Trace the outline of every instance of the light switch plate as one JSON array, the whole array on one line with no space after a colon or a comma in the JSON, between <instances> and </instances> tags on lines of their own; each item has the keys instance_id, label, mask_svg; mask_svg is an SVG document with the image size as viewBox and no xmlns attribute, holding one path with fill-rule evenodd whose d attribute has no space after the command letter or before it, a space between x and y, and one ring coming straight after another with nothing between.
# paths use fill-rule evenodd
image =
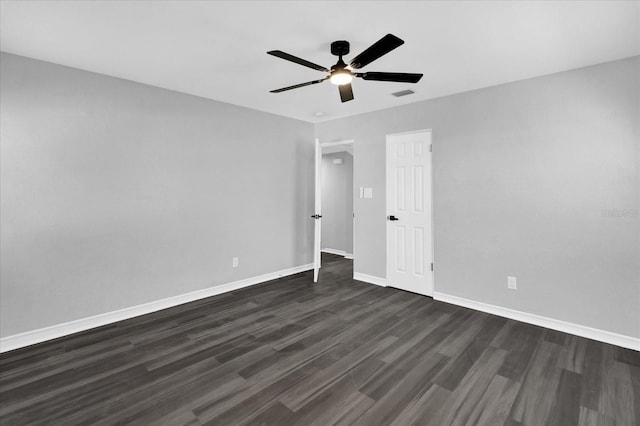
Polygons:
<instances>
[{"instance_id":1,"label":"light switch plate","mask_svg":"<svg viewBox=\"0 0 640 426\"><path fill-rule=\"evenodd\" d=\"M369 199L373 198L373 189L370 187L365 187L364 190L364 198L368 198Z\"/></svg>"}]
</instances>

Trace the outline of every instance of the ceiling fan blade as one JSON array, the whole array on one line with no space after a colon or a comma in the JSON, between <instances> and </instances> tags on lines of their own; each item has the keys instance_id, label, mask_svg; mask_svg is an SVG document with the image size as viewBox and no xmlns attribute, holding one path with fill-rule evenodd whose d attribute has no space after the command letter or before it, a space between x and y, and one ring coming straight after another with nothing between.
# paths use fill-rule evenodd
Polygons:
<instances>
[{"instance_id":1,"label":"ceiling fan blade","mask_svg":"<svg viewBox=\"0 0 640 426\"><path fill-rule=\"evenodd\" d=\"M340 85L338 86L341 99L343 103L354 99L351 83L345 83L347 84Z\"/></svg>"},{"instance_id":2,"label":"ceiling fan blade","mask_svg":"<svg viewBox=\"0 0 640 426\"><path fill-rule=\"evenodd\" d=\"M357 56L350 62L350 67L354 69L358 69L365 66L405 43L404 41L397 37L391 34L388 34L382 38Z\"/></svg>"},{"instance_id":3,"label":"ceiling fan blade","mask_svg":"<svg viewBox=\"0 0 640 426\"><path fill-rule=\"evenodd\" d=\"M325 72L331 71L325 67L316 64L308 61L278 50L274 50L266 53L301 65L317 70Z\"/></svg>"},{"instance_id":4,"label":"ceiling fan blade","mask_svg":"<svg viewBox=\"0 0 640 426\"><path fill-rule=\"evenodd\" d=\"M363 73L358 73L354 76L362 78L365 80L382 81L395 82L412 83L416 83L422 78L423 74L411 73L378 72L367 72Z\"/></svg>"},{"instance_id":5,"label":"ceiling fan blade","mask_svg":"<svg viewBox=\"0 0 640 426\"><path fill-rule=\"evenodd\" d=\"M270 93L278 93L298 88L315 84L321 83L330 78L328 75L327 77L326 77L322 79L311 81L299 84L278 89L274 90L271 90Z\"/></svg>"}]
</instances>

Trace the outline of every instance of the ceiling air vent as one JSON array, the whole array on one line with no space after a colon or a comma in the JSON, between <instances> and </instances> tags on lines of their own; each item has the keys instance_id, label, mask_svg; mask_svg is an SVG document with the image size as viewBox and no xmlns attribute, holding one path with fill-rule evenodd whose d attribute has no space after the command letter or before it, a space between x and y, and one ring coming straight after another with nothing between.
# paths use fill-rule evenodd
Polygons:
<instances>
[{"instance_id":1,"label":"ceiling air vent","mask_svg":"<svg viewBox=\"0 0 640 426\"><path fill-rule=\"evenodd\" d=\"M391 94L396 97L400 97L410 95L415 93L414 91L410 90L402 90L404 91L399 91Z\"/></svg>"}]
</instances>

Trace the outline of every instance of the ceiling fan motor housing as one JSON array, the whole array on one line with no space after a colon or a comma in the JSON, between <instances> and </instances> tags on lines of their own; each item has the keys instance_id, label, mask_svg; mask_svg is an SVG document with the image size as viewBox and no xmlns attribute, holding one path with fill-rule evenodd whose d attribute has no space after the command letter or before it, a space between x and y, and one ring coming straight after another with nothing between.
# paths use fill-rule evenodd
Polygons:
<instances>
[{"instance_id":1,"label":"ceiling fan motor housing","mask_svg":"<svg viewBox=\"0 0 640 426\"><path fill-rule=\"evenodd\" d=\"M331 53L336 56L343 56L349 54L350 50L350 45L348 41L342 40L338 40L340 41L334 41L331 45Z\"/></svg>"}]
</instances>

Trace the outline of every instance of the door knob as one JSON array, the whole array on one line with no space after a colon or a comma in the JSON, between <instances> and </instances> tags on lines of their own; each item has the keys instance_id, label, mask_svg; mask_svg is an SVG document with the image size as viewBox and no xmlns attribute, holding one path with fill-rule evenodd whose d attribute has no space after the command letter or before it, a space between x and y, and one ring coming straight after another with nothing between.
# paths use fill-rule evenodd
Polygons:
<instances>
[{"instance_id":1,"label":"door knob","mask_svg":"<svg viewBox=\"0 0 640 426\"><path fill-rule=\"evenodd\" d=\"M390 215L389 217L388 215L388 220L393 221L397 221L400 219L394 216L395 215Z\"/></svg>"}]
</instances>

